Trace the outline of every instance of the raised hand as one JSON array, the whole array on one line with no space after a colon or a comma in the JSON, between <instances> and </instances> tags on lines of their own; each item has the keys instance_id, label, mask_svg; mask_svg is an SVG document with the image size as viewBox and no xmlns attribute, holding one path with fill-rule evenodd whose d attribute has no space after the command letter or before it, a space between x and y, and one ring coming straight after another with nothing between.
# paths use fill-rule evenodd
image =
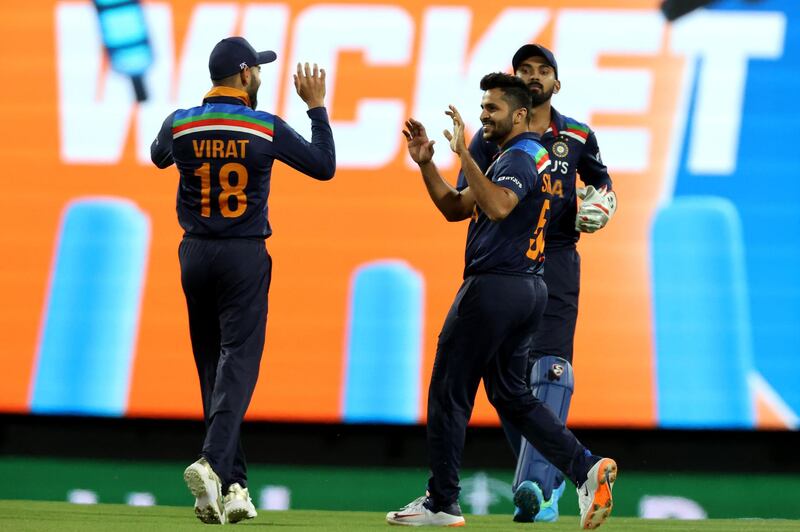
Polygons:
<instances>
[{"instance_id":1,"label":"raised hand","mask_svg":"<svg viewBox=\"0 0 800 532\"><path fill-rule=\"evenodd\" d=\"M319 69L316 63L313 64L313 68L307 63L303 64L297 63L297 71L293 77L296 90L301 99L307 104L309 109L324 106L324 99L326 92L325 80L326 78L326 73L324 69Z\"/></svg>"},{"instance_id":2,"label":"raised hand","mask_svg":"<svg viewBox=\"0 0 800 532\"><path fill-rule=\"evenodd\" d=\"M457 154L461 154L467 152L467 148L465 140L465 132L464 123L458 111L455 106L449 104L449 110L444 113L449 116L450 116L453 122L453 133L451 134L448 130L444 130L444 136L449 141L451 150Z\"/></svg>"},{"instance_id":3,"label":"raised hand","mask_svg":"<svg viewBox=\"0 0 800 532\"><path fill-rule=\"evenodd\" d=\"M436 142L429 140L424 125L411 117L405 123L406 129L402 131L406 138L408 150L411 157L419 166L430 162L433 156L434 152L433 146Z\"/></svg>"}]
</instances>

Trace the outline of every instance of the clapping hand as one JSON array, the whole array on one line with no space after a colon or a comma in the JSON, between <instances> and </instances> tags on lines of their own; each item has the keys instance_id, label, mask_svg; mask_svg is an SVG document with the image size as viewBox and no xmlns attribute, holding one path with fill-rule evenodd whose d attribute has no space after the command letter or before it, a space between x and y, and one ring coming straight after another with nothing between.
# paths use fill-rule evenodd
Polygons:
<instances>
[{"instance_id":1,"label":"clapping hand","mask_svg":"<svg viewBox=\"0 0 800 532\"><path fill-rule=\"evenodd\" d=\"M436 142L429 140L424 125L411 117L405 123L406 129L402 131L406 138L409 154L413 161L419 165L425 164L431 161L434 153L433 146Z\"/></svg>"},{"instance_id":2,"label":"clapping hand","mask_svg":"<svg viewBox=\"0 0 800 532\"><path fill-rule=\"evenodd\" d=\"M449 105L449 110L444 112L453 120L453 133L451 133L447 130L444 130L444 135L449 142L451 150L455 153L459 155L466 152L467 150L465 139L464 123L457 109L453 105Z\"/></svg>"}]
</instances>

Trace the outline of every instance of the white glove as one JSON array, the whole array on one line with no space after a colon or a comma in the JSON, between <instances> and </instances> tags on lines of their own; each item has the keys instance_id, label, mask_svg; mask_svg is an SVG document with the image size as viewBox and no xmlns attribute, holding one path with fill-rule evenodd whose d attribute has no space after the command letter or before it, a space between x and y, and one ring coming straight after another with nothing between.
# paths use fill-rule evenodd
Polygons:
<instances>
[{"instance_id":1,"label":"white glove","mask_svg":"<svg viewBox=\"0 0 800 532\"><path fill-rule=\"evenodd\" d=\"M616 211L617 207L617 201L615 193L607 190L606 185L597 190L591 185L584 188L577 188L576 192L582 202L577 214L575 224L575 229L581 232L592 233L604 227L612 217Z\"/></svg>"}]
</instances>

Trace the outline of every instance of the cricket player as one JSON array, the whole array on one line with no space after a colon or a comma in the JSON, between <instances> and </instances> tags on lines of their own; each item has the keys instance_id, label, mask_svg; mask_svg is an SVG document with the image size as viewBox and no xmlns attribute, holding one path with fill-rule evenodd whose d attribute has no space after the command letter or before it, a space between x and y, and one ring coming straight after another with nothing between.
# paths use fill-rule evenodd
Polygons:
<instances>
[{"instance_id":1,"label":"cricket player","mask_svg":"<svg viewBox=\"0 0 800 532\"><path fill-rule=\"evenodd\" d=\"M431 474L428 483L428 494L385 516L389 524L416 526L461 526L465 524L458 502L460 468L466 428L481 378L488 397L498 413L527 438L536 441L540 451L578 487L582 528L595 528L605 521L612 511L612 487L618 471L614 459L597 457L582 445L545 403L530 392L525 377L530 349L547 300L547 291L543 278L545 231L549 220L552 185L549 155L527 127L533 99L527 85L520 78L496 72L481 79L483 139L498 145L499 153L484 175L465 145L463 119L452 105L447 113L453 120L453 132L444 132L452 150L459 156L467 184L461 191L454 188L441 176L432 160L434 142L428 139L424 126L414 119L407 120L405 133L411 158L417 163L432 201L449 222L471 218L467 234L464 280L445 320L439 339L428 395L428 444Z\"/></svg>"},{"instance_id":2,"label":"cricket player","mask_svg":"<svg viewBox=\"0 0 800 532\"><path fill-rule=\"evenodd\" d=\"M580 281L580 257L576 245L581 232L591 233L605 226L616 211L617 201L606 166L602 162L595 134L588 126L562 114L552 107L551 99L561 88L556 59L550 50L538 44L525 44L514 54L512 64L516 76L524 81L532 93L533 108L528 130L539 135L541 144L547 149L551 163L550 171L553 193L550 205L550 219L546 231L546 263L543 276L549 292L543 318L534 336L528 371L532 392L543 401L566 423L574 383L572 366L574 337L577 318ZM503 425L518 461L513 485L515 506L514 520L520 522L540 521L551 522L558 520L558 501L566 486L563 476L526 440L504 419ZM485 140L480 129L470 142L470 152L480 169L485 171L498 151L497 145ZM576 188L577 173L587 187ZM460 188L467 185L462 171L459 181ZM584 200L578 209L578 198Z\"/></svg>"},{"instance_id":3,"label":"cricket player","mask_svg":"<svg viewBox=\"0 0 800 532\"><path fill-rule=\"evenodd\" d=\"M271 51L258 52L241 36L220 40L209 56L209 71L213 86L198 107L177 110L168 116L151 147L152 162L161 169L176 164L179 174L177 213L184 235L179 247L182 285L187 303L192 348L200 382L206 431L200 458L185 470L184 479L195 500L195 513L203 523L234 523L257 516L247 489L246 463L240 440L240 427L255 388L264 344L272 261L264 242L272 233L268 219L268 198L273 164L276 159L317 180L331 180L335 171L335 148L325 104L325 70L298 64L294 82L298 94L308 106L313 138L309 144L277 115L256 110L261 65L275 61L277 55Z\"/></svg>"}]
</instances>

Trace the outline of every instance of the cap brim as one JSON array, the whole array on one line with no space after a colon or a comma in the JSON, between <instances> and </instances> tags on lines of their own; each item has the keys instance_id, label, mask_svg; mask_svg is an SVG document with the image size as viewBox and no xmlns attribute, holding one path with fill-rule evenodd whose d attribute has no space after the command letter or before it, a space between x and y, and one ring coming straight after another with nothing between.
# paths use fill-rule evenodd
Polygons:
<instances>
[{"instance_id":1,"label":"cap brim","mask_svg":"<svg viewBox=\"0 0 800 532\"><path fill-rule=\"evenodd\" d=\"M516 70L521 62L529 58L535 56L540 56L545 58L552 68L553 66L548 58L548 54L543 49L543 48L535 44L526 44L519 49L514 55L512 62L512 66L516 72Z\"/></svg>"},{"instance_id":2,"label":"cap brim","mask_svg":"<svg viewBox=\"0 0 800 532\"><path fill-rule=\"evenodd\" d=\"M273 62L277 59L277 54L273 51L263 51L257 53L257 57L258 63L256 64L265 64Z\"/></svg>"}]
</instances>

